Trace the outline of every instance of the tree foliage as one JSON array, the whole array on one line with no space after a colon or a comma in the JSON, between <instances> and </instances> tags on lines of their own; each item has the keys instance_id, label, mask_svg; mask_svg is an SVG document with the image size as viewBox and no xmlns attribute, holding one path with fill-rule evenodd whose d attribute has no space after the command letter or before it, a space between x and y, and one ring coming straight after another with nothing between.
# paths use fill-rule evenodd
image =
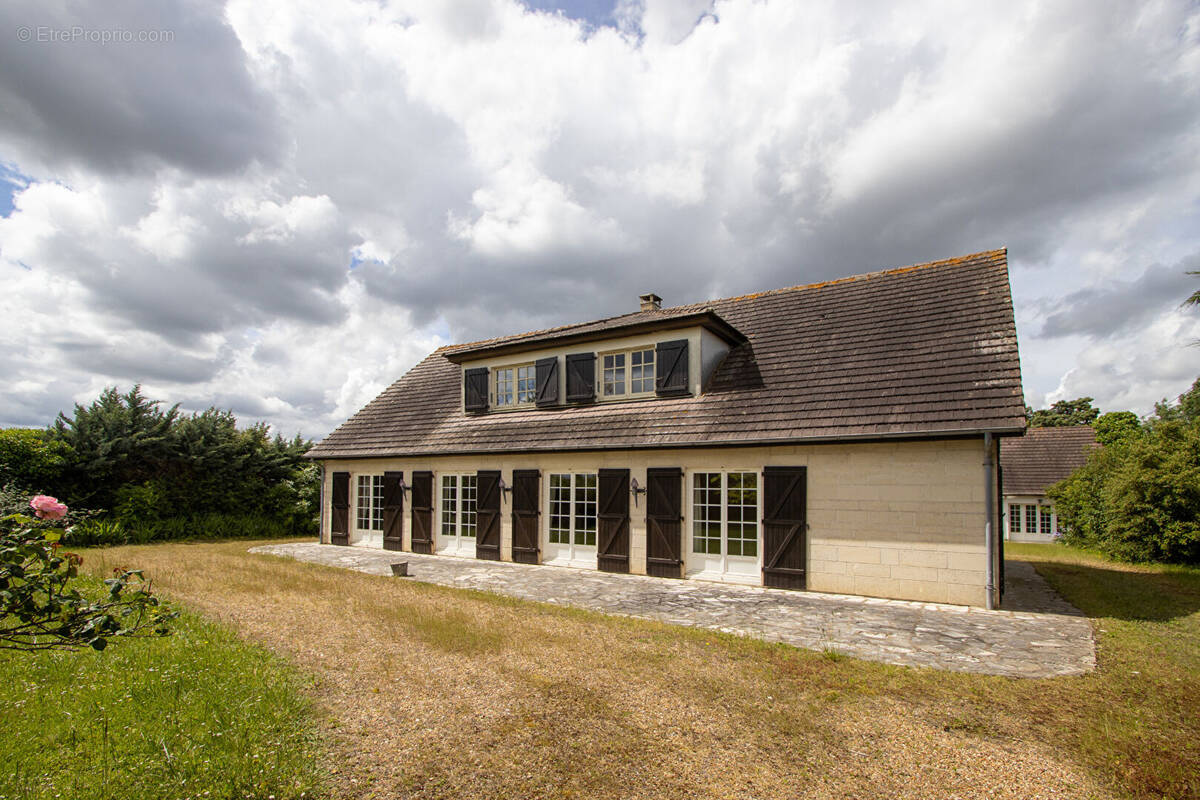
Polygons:
<instances>
[{"instance_id":1,"label":"tree foliage","mask_svg":"<svg viewBox=\"0 0 1200 800\"><path fill-rule=\"evenodd\" d=\"M49 436L46 430L20 428L0 429L0 486L11 486L30 491L48 490L58 483L73 454L68 445Z\"/></svg>"},{"instance_id":2,"label":"tree foliage","mask_svg":"<svg viewBox=\"0 0 1200 800\"><path fill-rule=\"evenodd\" d=\"M1096 420L1100 412L1092 404L1094 398L1087 397L1055 402L1049 409L1033 411L1027 407L1027 421L1030 427L1059 427L1083 425L1090 425Z\"/></svg>"},{"instance_id":3,"label":"tree foliage","mask_svg":"<svg viewBox=\"0 0 1200 800\"><path fill-rule=\"evenodd\" d=\"M1142 434L1142 426L1139 417L1131 411L1117 411L1105 413L1099 416L1093 425L1096 433L1096 439L1101 445L1112 446L1125 443Z\"/></svg>"},{"instance_id":4,"label":"tree foliage","mask_svg":"<svg viewBox=\"0 0 1200 800\"><path fill-rule=\"evenodd\" d=\"M1097 421L1098 435L1106 446L1091 453L1086 464L1066 479L1047 491L1064 525L1066 542L1099 550L1116 558L1133 561L1155 561L1200 564L1200 418L1194 407L1200 397L1200 379L1173 404L1164 401L1143 426L1133 426L1123 412L1107 415L1103 426Z\"/></svg>"},{"instance_id":5,"label":"tree foliage","mask_svg":"<svg viewBox=\"0 0 1200 800\"><path fill-rule=\"evenodd\" d=\"M58 492L73 505L102 511L115 536L143 542L187 527L178 520L221 520L221 529L262 530L262 524L238 526L227 521L238 518L274 521L276 534L315 533L319 476L317 468L302 457L312 444L298 436L289 440L272 434L268 426L260 423L241 428L232 412L215 408L184 415L176 405L164 410L160 401L148 400L137 385L124 394L110 387L88 406L76 405L71 417L60 413L47 438L70 453ZM91 532L101 523L91 520L80 528Z\"/></svg>"},{"instance_id":6,"label":"tree foliage","mask_svg":"<svg viewBox=\"0 0 1200 800\"><path fill-rule=\"evenodd\" d=\"M161 604L139 570L120 570L104 581L105 590L100 597L89 597L79 590L75 581L82 559L78 554L61 552L59 542L63 535L61 524L36 519L21 513L9 513L0 519L0 649L31 650L93 648L101 651L111 638L147 635L166 635L169 631L168 624L177 614Z\"/></svg>"}]
</instances>

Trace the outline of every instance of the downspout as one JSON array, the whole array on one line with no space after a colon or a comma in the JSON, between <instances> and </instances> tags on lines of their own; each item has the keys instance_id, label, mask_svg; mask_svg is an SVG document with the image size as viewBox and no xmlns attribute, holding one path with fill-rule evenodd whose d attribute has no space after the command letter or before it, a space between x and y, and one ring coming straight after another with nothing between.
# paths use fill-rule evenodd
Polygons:
<instances>
[{"instance_id":1,"label":"downspout","mask_svg":"<svg viewBox=\"0 0 1200 800\"><path fill-rule=\"evenodd\" d=\"M995 606L995 560L994 556L995 544L994 540L995 534L993 525L994 491L993 474L994 470L993 449L993 438L991 433L984 433L985 456L984 467L985 477L985 547L987 556L986 567L986 610L993 610Z\"/></svg>"}]
</instances>

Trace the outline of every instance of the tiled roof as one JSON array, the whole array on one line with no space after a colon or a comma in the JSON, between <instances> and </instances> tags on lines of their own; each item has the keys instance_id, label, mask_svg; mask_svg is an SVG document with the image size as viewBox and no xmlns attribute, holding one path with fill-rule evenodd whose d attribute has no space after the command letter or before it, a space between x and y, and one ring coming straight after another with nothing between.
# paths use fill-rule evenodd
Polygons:
<instances>
[{"instance_id":1,"label":"tiled roof","mask_svg":"<svg viewBox=\"0 0 1200 800\"><path fill-rule=\"evenodd\" d=\"M431 354L310 451L313 458L745 444L954 434L985 431L1017 433L1024 429L1024 408L1014 319L1004 249L959 258L663 310L676 316L710 309L748 338L718 366L705 392L699 396L471 415L461 411L461 369L446 357L481 343L442 348ZM531 337L523 335L487 341L490 346Z\"/></svg>"},{"instance_id":2,"label":"tiled roof","mask_svg":"<svg viewBox=\"0 0 1200 800\"><path fill-rule=\"evenodd\" d=\"M1029 428L1023 437L1002 439L1001 444L1001 464L1003 472L1003 490L1005 494L1043 494L1049 486L1067 477L1085 463L1089 451L1097 445L1094 429L1086 424L1081 426Z\"/></svg>"}]
</instances>

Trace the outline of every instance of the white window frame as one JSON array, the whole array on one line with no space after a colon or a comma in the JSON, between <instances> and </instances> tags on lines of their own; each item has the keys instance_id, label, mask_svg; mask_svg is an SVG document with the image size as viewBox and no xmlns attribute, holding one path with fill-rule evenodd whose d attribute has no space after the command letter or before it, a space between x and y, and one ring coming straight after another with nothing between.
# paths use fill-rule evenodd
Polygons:
<instances>
[{"instance_id":1,"label":"white window frame","mask_svg":"<svg viewBox=\"0 0 1200 800\"><path fill-rule=\"evenodd\" d=\"M544 535L545 563L592 569L597 567L599 532L598 518L599 510L599 476L596 470L562 470L547 473L545 477ZM567 528L555 527L555 520L566 516ZM559 478L567 478L566 487L554 485ZM563 537L566 541L554 541L553 537ZM565 488L565 500L559 494ZM561 513L564 502L566 506L565 515Z\"/></svg>"},{"instance_id":2,"label":"white window frame","mask_svg":"<svg viewBox=\"0 0 1200 800\"><path fill-rule=\"evenodd\" d=\"M475 541L477 536L477 504L478 498L477 473L446 473L438 475L438 535L442 537L452 537L456 539ZM453 480L453 499L447 497L447 479ZM448 524L447 513L452 515L449 525L453 532L447 533ZM475 484L469 490L466 485L467 478ZM453 508L447 508L448 501L452 502ZM469 501L470 511L466 508Z\"/></svg>"},{"instance_id":3,"label":"white window frame","mask_svg":"<svg viewBox=\"0 0 1200 800\"><path fill-rule=\"evenodd\" d=\"M763 527L761 523L763 482L761 472L753 469L698 469L689 473L687 485L688 497L689 554L699 556L714 556L761 560ZM696 511L696 480L699 475L720 475L719 506L705 506L720 508L719 553L701 552L696 551L696 526L699 522ZM751 507L740 503L737 508L743 509L743 519L731 523L729 495L730 487L729 476L734 475L754 475L755 504ZM755 532L753 541L740 536L736 539L740 544L739 549L744 548L744 542L754 541L754 554L730 553L729 540L729 528L731 524L742 526L752 525ZM750 511L750 519L745 519L746 510ZM702 537L709 540L713 537Z\"/></svg>"},{"instance_id":4,"label":"white window frame","mask_svg":"<svg viewBox=\"0 0 1200 800\"><path fill-rule=\"evenodd\" d=\"M383 532L383 474L356 474L355 487L355 529L364 532ZM368 488L366 496L363 495L364 480ZM364 500L366 501L365 510L366 525L362 525L364 518Z\"/></svg>"},{"instance_id":5,"label":"white window frame","mask_svg":"<svg viewBox=\"0 0 1200 800\"><path fill-rule=\"evenodd\" d=\"M597 383L600 399L638 398L652 396L655 394L656 348L654 344L639 346L597 353ZM649 351L650 360L639 365L643 370L643 375L640 379L644 388L648 381L649 387L637 392L633 391L633 381L632 372L634 368L633 357L635 353L641 354ZM610 370L619 370L620 376L619 381L623 391L608 391L608 374ZM607 367L607 359L622 357L622 366ZM649 376L645 375L644 371L648 367L650 372Z\"/></svg>"},{"instance_id":6,"label":"white window frame","mask_svg":"<svg viewBox=\"0 0 1200 800\"><path fill-rule=\"evenodd\" d=\"M1008 528L1010 534L1018 534L1022 533L1022 524L1023 504L1017 503L1008 503L1008 509L1009 513Z\"/></svg>"},{"instance_id":7,"label":"white window frame","mask_svg":"<svg viewBox=\"0 0 1200 800\"><path fill-rule=\"evenodd\" d=\"M492 408L499 410L531 407L535 405L537 389L536 366L533 362L524 362L520 363L508 364L491 368L489 379L489 387ZM508 391L504 394L512 399L508 402L502 402L500 382L503 373L512 373L508 383Z\"/></svg>"}]
</instances>

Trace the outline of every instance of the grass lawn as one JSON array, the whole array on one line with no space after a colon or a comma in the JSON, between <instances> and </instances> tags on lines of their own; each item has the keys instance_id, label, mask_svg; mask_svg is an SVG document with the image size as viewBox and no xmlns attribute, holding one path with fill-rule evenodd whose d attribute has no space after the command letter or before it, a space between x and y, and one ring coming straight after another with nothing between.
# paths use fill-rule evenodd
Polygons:
<instances>
[{"instance_id":1,"label":"grass lawn","mask_svg":"<svg viewBox=\"0 0 1200 800\"><path fill-rule=\"evenodd\" d=\"M970 675L863 662L728 636L246 554L247 542L139 546L87 551L85 568L144 567L164 594L240 633L251 645L239 645L211 626L207 635L234 647L264 646L288 659L308 680L270 663L257 676L280 676L287 689L272 702L244 707L233 692L203 701L220 720L193 743L188 759L218 764L211 773L189 773L185 789L152 747L161 727L170 730L169 696L153 701L117 688L120 675L92 681L90 668L78 667L75 678L11 677L0 685L4 727L29 689L56 698L68 687L80 695L70 711L139 704L143 745L137 758L109 763L109 779L149 788L141 797L186 797L207 778L214 796L242 797L218 782L228 774L250 778L252 750L261 761L281 735L280 716L297 713L287 730L319 727L331 753L323 775L315 775L311 732L284 744L302 755L270 772L277 798L325 778L329 797L609 798L1200 797L1200 570L1120 566L1058 546L1010 546L1008 555L1028 559L1095 622L1100 668L1091 675L1039 680ZM259 746L214 750L213 726L241 724ZM137 641L106 651L101 658L159 645ZM55 789L70 798L71 794L71 770L64 770ZM101 769L94 733L87 768ZM61 732L53 745L63 754L71 748Z\"/></svg>"},{"instance_id":2,"label":"grass lawn","mask_svg":"<svg viewBox=\"0 0 1200 800\"><path fill-rule=\"evenodd\" d=\"M241 642L232 631L188 613L175 622L173 637L112 641L105 651L19 653L0 650L0 799L33 800L40 798L277 798L316 797L322 792L319 731L308 678L262 647Z\"/></svg>"}]
</instances>

